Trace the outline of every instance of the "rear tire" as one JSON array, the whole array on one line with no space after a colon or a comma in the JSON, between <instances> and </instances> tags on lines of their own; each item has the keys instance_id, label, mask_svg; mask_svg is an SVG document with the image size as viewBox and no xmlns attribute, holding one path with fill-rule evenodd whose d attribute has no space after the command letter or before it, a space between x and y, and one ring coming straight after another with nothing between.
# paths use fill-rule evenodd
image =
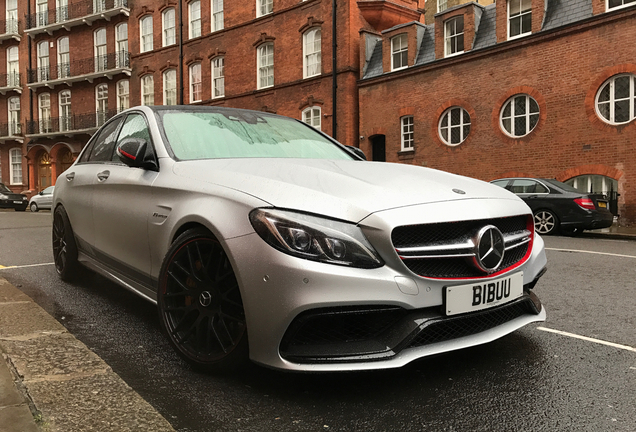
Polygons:
<instances>
[{"instance_id":1,"label":"rear tire","mask_svg":"<svg viewBox=\"0 0 636 432\"><path fill-rule=\"evenodd\" d=\"M557 217L551 211L547 210L538 210L534 215L534 223L536 232L542 235L551 235L555 234L558 230L559 221Z\"/></svg>"},{"instance_id":2,"label":"rear tire","mask_svg":"<svg viewBox=\"0 0 636 432\"><path fill-rule=\"evenodd\" d=\"M59 276L63 281L68 282L72 281L77 275L80 269L80 265L78 259L78 251L74 236L68 216L63 207L59 206L54 211L52 237L54 261L56 270Z\"/></svg>"},{"instance_id":3,"label":"rear tire","mask_svg":"<svg viewBox=\"0 0 636 432\"><path fill-rule=\"evenodd\" d=\"M207 371L221 371L234 370L246 363L248 358L247 327L239 286L230 262L220 243L206 229L190 229L179 236L170 248L163 263L159 278L158 309L162 328L176 352L195 368Z\"/></svg>"}]
</instances>

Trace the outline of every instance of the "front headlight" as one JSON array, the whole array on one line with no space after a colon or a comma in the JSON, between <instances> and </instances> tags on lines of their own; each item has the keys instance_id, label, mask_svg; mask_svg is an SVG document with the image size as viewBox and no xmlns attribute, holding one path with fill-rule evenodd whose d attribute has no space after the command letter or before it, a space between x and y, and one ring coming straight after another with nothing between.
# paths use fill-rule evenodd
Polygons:
<instances>
[{"instance_id":1,"label":"front headlight","mask_svg":"<svg viewBox=\"0 0 636 432\"><path fill-rule=\"evenodd\" d=\"M353 224L295 212L270 209L255 209L250 214L250 220L255 230L268 244L285 253L301 258L333 264L361 268L377 268L384 265L382 260L365 237L360 228Z\"/></svg>"}]
</instances>

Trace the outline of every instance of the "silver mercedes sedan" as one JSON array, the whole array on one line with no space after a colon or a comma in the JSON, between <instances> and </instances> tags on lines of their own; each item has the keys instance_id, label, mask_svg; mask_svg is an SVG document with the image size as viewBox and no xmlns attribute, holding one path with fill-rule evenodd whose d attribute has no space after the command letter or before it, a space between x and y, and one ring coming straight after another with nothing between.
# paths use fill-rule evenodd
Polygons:
<instances>
[{"instance_id":1,"label":"silver mercedes sedan","mask_svg":"<svg viewBox=\"0 0 636 432\"><path fill-rule=\"evenodd\" d=\"M400 367L418 358L486 343L510 333L531 322L544 321L547 313L532 290L547 266L543 240L534 232L533 215L527 205L513 194L489 183L417 166L365 161L358 150L343 145L300 121L262 112L214 107L133 107L110 120L92 137L74 164L57 179L53 203L53 246L55 266L62 281L77 278L80 263L156 304L162 327L175 351L194 367L206 370L223 370L236 367L249 358L258 364L280 369L304 371L341 371Z\"/></svg>"}]
</instances>

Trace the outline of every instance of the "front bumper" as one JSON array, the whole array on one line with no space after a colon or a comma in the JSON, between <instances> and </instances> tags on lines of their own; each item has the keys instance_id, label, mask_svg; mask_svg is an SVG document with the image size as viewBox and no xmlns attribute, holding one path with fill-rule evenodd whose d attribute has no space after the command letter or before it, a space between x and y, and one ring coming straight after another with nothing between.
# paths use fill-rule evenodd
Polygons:
<instances>
[{"instance_id":1,"label":"front bumper","mask_svg":"<svg viewBox=\"0 0 636 432\"><path fill-rule=\"evenodd\" d=\"M326 264L295 258L275 250L255 234L225 241L241 288L247 323L250 357L256 363L275 368L302 371L339 371L396 368L422 357L486 343L501 337L532 322L545 321L545 310L530 290L546 265L542 238L536 236L532 254L527 262L512 271L523 271L524 296L512 303L480 312L446 318L442 312L444 286L466 284L466 280L435 280L422 278L411 273L401 264L394 266L389 264L377 269L357 269ZM346 323L361 317L359 311L371 311L355 328L343 329L342 338L318 328L302 328L302 318L319 316L325 312L342 311L335 321L327 322L327 327L337 327L339 321ZM375 315L384 323L379 325L367 317ZM404 290L404 278L411 280L410 290ZM485 317L486 325L479 322ZM358 331L358 337L350 337ZM346 318L347 312L354 312Z\"/></svg>"}]
</instances>

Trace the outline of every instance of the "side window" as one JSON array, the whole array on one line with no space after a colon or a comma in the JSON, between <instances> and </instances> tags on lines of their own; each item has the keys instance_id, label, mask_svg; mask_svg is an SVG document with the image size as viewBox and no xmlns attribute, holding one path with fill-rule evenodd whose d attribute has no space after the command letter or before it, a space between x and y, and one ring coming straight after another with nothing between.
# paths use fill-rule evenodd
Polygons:
<instances>
[{"instance_id":1,"label":"side window","mask_svg":"<svg viewBox=\"0 0 636 432\"><path fill-rule=\"evenodd\" d=\"M97 138L90 140L89 142L86 146L85 150L82 153L78 161L78 163L84 163L88 162L89 156L91 152L95 142Z\"/></svg>"},{"instance_id":2,"label":"side window","mask_svg":"<svg viewBox=\"0 0 636 432\"><path fill-rule=\"evenodd\" d=\"M511 191L516 194L541 193L546 193L549 191L543 186L534 180L524 179L513 180Z\"/></svg>"},{"instance_id":3,"label":"side window","mask_svg":"<svg viewBox=\"0 0 636 432\"><path fill-rule=\"evenodd\" d=\"M140 138L145 140L148 144L144 160L151 160L155 158L154 155L155 155L149 130L144 117L139 114L132 114L127 116L123 126L119 135L118 144L128 138ZM113 155L113 160L118 161L118 157L115 152Z\"/></svg>"},{"instance_id":4,"label":"side window","mask_svg":"<svg viewBox=\"0 0 636 432\"><path fill-rule=\"evenodd\" d=\"M121 122L121 118L108 124L104 127L95 141L91 150L91 153L88 162L104 162L111 161L116 141L117 135Z\"/></svg>"},{"instance_id":5,"label":"side window","mask_svg":"<svg viewBox=\"0 0 636 432\"><path fill-rule=\"evenodd\" d=\"M496 181L492 181L491 183L495 185L499 186L505 189L509 182L509 180L498 180Z\"/></svg>"}]
</instances>

